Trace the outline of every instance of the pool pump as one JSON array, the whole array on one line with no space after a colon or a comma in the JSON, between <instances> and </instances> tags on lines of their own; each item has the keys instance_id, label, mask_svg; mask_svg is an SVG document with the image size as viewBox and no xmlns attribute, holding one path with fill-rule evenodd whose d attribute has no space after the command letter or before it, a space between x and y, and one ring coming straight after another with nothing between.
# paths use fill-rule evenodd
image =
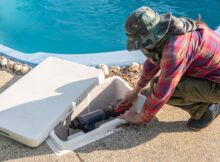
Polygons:
<instances>
[{"instance_id":1,"label":"pool pump","mask_svg":"<svg viewBox=\"0 0 220 162\"><path fill-rule=\"evenodd\" d=\"M99 109L83 115L77 117L70 123L69 128L73 129L77 129L81 130L85 133L95 129L96 127L96 123L107 120L113 117L113 118L117 117L121 114L122 114L132 106L132 103L127 101L119 101L114 105L110 105L106 108L102 109Z\"/></svg>"}]
</instances>

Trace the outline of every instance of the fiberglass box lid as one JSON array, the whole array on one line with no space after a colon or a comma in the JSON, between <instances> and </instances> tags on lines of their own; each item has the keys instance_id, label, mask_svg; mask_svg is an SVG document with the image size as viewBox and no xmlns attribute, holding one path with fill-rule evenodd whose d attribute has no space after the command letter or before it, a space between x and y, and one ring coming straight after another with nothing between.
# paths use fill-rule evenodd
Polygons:
<instances>
[{"instance_id":1,"label":"fiberglass box lid","mask_svg":"<svg viewBox=\"0 0 220 162\"><path fill-rule=\"evenodd\" d=\"M81 101L86 96L89 91L101 82L104 78L103 73L99 70L94 68L79 64L63 60L53 57L49 57L42 62L27 74L6 90L0 95L0 134L7 136L26 145L33 147L36 147L46 139L50 132L58 123L66 118L70 113L75 105Z\"/></svg>"}]
</instances>

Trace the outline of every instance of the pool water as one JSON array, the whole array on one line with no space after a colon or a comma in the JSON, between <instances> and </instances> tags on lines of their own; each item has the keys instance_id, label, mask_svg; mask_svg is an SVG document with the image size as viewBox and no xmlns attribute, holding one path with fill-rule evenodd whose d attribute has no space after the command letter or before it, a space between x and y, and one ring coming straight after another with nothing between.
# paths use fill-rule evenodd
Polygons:
<instances>
[{"instance_id":1,"label":"pool water","mask_svg":"<svg viewBox=\"0 0 220 162\"><path fill-rule=\"evenodd\" d=\"M60 53L71 54L78 54L102 52L115 51L125 49L126 38L124 32L124 22L127 16L135 9L143 5L147 5L159 12L157 13L171 12L176 16L185 16L197 19L198 14L200 13L203 19L212 29L216 29L220 24L220 0L195 0L193 1L167 0L87 0L0 0L0 43L13 49L27 53L40 52Z\"/></svg>"}]
</instances>

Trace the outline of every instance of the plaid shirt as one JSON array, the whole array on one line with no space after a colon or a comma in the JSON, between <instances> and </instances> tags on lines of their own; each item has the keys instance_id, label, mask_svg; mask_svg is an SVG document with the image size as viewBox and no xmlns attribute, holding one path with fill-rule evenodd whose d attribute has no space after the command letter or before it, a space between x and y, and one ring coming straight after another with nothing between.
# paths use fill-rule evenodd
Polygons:
<instances>
[{"instance_id":1,"label":"plaid shirt","mask_svg":"<svg viewBox=\"0 0 220 162\"><path fill-rule=\"evenodd\" d=\"M158 81L153 88L153 89L147 98L145 103L140 113L141 119L147 119L147 116L154 116L164 104L168 101L175 89L180 80L183 75L187 75L192 77L206 79L220 84L220 36L206 26L201 24L200 25L198 30L182 35L175 36L168 38L162 52L162 57L160 65L154 65L148 58L144 63L141 77L138 82L138 86L142 88L146 86L146 85L152 78L160 70L159 80Z\"/></svg>"}]
</instances>

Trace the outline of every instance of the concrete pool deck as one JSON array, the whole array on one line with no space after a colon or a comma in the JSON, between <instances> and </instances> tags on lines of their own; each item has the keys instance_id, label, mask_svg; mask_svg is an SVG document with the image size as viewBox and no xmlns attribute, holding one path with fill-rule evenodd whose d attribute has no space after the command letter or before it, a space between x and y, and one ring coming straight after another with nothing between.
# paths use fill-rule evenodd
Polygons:
<instances>
[{"instance_id":1,"label":"concrete pool deck","mask_svg":"<svg viewBox=\"0 0 220 162\"><path fill-rule=\"evenodd\" d=\"M217 118L211 126L204 130L199 132L194 132L187 129L185 125L189 115L177 108L165 105L163 112L157 115L157 117L149 125L132 125L108 137L86 146L72 153L70 153L60 157L56 156L45 143L44 143L35 149L27 147L3 136L0 136L0 161L21 162L33 162L40 161L38 162L56 161L60 162L67 161L79 162L86 161L127 161L137 162L144 161L187 161L216 162L220 162L220 117ZM21 77L18 75L14 75L4 71L0 71L0 92L3 91Z\"/></svg>"}]
</instances>

